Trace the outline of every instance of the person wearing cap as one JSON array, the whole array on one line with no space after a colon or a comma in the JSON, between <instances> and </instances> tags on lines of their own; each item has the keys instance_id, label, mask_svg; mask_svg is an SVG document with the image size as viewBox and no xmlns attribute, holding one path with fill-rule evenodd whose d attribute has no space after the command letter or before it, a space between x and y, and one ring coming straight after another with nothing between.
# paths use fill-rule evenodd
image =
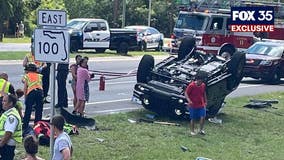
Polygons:
<instances>
[{"instance_id":1,"label":"person wearing cap","mask_svg":"<svg viewBox=\"0 0 284 160\"><path fill-rule=\"evenodd\" d=\"M35 118L34 122L40 121L42 119L43 103L42 99L43 99L42 79L42 75L37 73L37 69L35 64L28 64L26 68L24 69L28 72L24 75L23 79L24 83L24 88L25 104L26 108L25 109L25 113L23 119L23 129L29 128L28 127L31 115L33 106L35 103Z\"/></svg>"},{"instance_id":2,"label":"person wearing cap","mask_svg":"<svg viewBox=\"0 0 284 160\"><path fill-rule=\"evenodd\" d=\"M15 155L14 151L16 147L16 143L21 143L22 141L22 133L21 118L16 108L15 107L17 99L15 95L9 94L5 94L7 95L4 95L2 104L5 111L1 116L0 119L0 160L13 160Z\"/></svg>"},{"instance_id":3,"label":"person wearing cap","mask_svg":"<svg viewBox=\"0 0 284 160\"><path fill-rule=\"evenodd\" d=\"M2 112L3 114L4 110L2 108L2 103L3 97L4 95L9 93L11 94L15 94L15 91L13 86L8 80L8 74L3 72L3 73L0 74L0 116Z\"/></svg>"},{"instance_id":4,"label":"person wearing cap","mask_svg":"<svg viewBox=\"0 0 284 160\"><path fill-rule=\"evenodd\" d=\"M54 133L56 137L54 144L53 153L54 153L52 159L53 160L70 160L72 156L73 149L71 140L68 134L64 132L63 128L65 123L65 121L64 117L60 115L57 115L53 117L50 124L51 124L51 127L53 127Z\"/></svg>"},{"instance_id":5,"label":"person wearing cap","mask_svg":"<svg viewBox=\"0 0 284 160\"><path fill-rule=\"evenodd\" d=\"M195 132L194 122L199 120L200 127L199 134L205 135L204 126L205 119L206 113L207 98L206 93L206 86L204 82L203 82L205 77L206 76L201 73L198 73L195 78L195 80L188 84L188 85L185 91L185 96L188 102L188 104L187 106L190 113L190 134L192 135L194 135L198 134Z\"/></svg>"},{"instance_id":6,"label":"person wearing cap","mask_svg":"<svg viewBox=\"0 0 284 160\"><path fill-rule=\"evenodd\" d=\"M43 99L44 103L50 103L47 99L49 89L50 69L51 64L49 63L40 62L35 60L35 56L33 50L33 46L31 46L31 52L26 54L23 61L23 67L27 67L28 64L35 64L37 69L37 72L43 75L42 80L43 86L42 84L44 97Z\"/></svg>"}]
</instances>

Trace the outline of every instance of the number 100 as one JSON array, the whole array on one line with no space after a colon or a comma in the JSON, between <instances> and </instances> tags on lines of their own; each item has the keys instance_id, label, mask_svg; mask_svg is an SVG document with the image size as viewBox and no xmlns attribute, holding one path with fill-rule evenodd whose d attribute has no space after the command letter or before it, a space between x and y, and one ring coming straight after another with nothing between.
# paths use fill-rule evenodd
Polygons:
<instances>
[{"instance_id":1,"label":"number 100","mask_svg":"<svg viewBox=\"0 0 284 160\"><path fill-rule=\"evenodd\" d=\"M56 43L49 44L48 42L43 42L45 43L39 42L39 52L41 55L43 50L43 53L47 54L50 53L50 50L52 54L58 54L58 44Z\"/></svg>"}]
</instances>

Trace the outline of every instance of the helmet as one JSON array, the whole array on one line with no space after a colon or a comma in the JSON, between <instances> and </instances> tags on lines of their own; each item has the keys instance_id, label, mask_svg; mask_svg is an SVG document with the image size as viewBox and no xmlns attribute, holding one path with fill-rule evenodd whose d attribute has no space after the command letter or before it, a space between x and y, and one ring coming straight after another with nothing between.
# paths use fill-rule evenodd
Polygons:
<instances>
[{"instance_id":1,"label":"helmet","mask_svg":"<svg viewBox=\"0 0 284 160\"><path fill-rule=\"evenodd\" d=\"M28 64L25 68L26 71L30 71L35 72L37 71L37 68L35 64Z\"/></svg>"}]
</instances>

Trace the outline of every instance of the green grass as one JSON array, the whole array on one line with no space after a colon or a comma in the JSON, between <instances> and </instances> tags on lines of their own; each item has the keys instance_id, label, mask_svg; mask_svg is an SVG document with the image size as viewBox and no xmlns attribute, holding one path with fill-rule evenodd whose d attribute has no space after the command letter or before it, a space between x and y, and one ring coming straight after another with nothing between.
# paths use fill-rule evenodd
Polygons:
<instances>
[{"instance_id":1,"label":"green grass","mask_svg":"<svg viewBox=\"0 0 284 160\"><path fill-rule=\"evenodd\" d=\"M30 37L18 38L10 37L6 37L3 39L3 43L30 43L31 42L31 38Z\"/></svg>"},{"instance_id":2,"label":"green grass","mask_svg":"<svg viewBox=\"0 0 284 160\"><path fill-rule=\"evenodd\" d=\"M283 149L284 145L283 141L284 137L284 109L283 105L284 97L284 92L278 92L255 96L254 98L269 99L278 99L281 103L273 105L279 109L268 108L264 110L249 109L242 107L253 97L243 97L231 99L226 99L227 103L220 116L223 121L221 125L206 122L205 126L206 136L189 136L188 121L175 121L164 118L158 117L157 120L162 121L167 121L180 123L181 127L144 123L133 124L126 120L130 118L138 118L145 117L145 114L150 112L143 109L133 112L94 117L100 130L96 131L89 131L80 127L80 135L71 136L74 147L74 152L73 159L91 160L95 159L102 160L179 160L193 160L200 156L210 158L214 160L269 160L267 159L279 160L283 159L284 155ZM41 146L39 150L39 156L49 160L49 148ZM17 158L24 155L22 146L18 144L17 151ZM191 151L183 152L180 147L183 146L187 147ZM101 138L106 141L100 142L95 138ZM280 116L274 113L280 113Z\"/></svg>"},{"instance_id":3,"label":"green grass","mask_svg":"<svg viewBox=\"0 0 284 160\"><path fill-rule=\"evenodd\" d=\"M13 52L7 51L3 51L5 52L0 52L0 60L22 60L28 52L20 51ZM76 54L81 54L82 56L95 57L101 57L118 56L122 56L118 54L114 51L110 51L108 50L104 53L97 53L93 52L83 51L80 52L75 54L75 53L70 54L70 58L74 58ZM140 56L145 54L158 55L166 55L169 53L159 52L149 51L145 52L133 51L134 52L129 52L127 56Z\"/></svg>"}]
</instances>

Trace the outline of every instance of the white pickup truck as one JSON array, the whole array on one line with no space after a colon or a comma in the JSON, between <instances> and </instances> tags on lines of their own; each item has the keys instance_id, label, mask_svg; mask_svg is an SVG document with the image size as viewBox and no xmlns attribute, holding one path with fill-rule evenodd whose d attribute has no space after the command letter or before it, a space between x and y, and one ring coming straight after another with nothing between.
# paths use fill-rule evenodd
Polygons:
<instances>
[{"instance_id":1,"label":"white pickup truck","mask_svg":"<svg viewBox=\"0 0 284 160\"><path fill-rule=\"evenodd\" d=\"M69 30L70 34L70 44L71 52L75 52L81 49L95 49L96 52L103 53L106 49L115 50L120 54L127 54L128 50L137 48L137 32L132 30L126 29L110 29L107 21L103 19L93 19L82 18L78 19L73 19L68 22L67 26Z\"/></svg>"}]
</instances>

